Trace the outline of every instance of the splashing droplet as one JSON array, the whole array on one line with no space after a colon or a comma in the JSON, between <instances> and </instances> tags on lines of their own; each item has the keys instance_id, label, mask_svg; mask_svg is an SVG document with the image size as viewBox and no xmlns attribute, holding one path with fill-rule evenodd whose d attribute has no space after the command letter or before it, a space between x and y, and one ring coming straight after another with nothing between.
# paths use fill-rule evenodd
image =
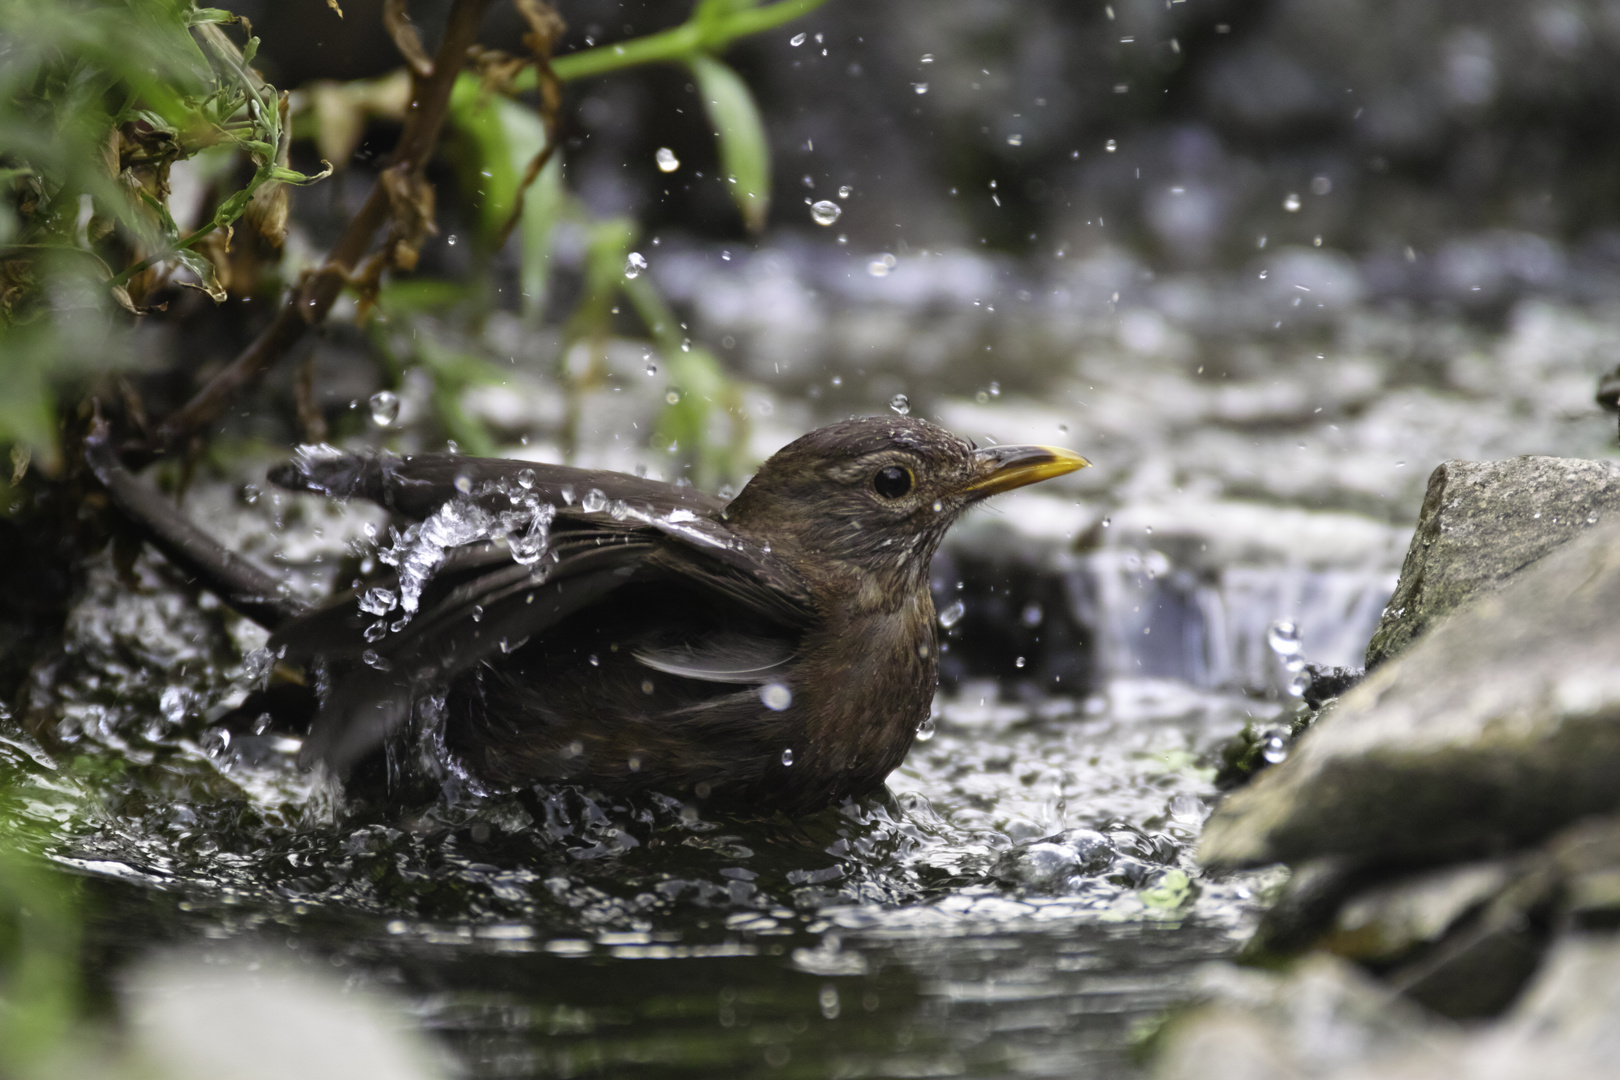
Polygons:
<instances>
[{"instance_id":1,"label":"splashing droplet","mask_svg":"<svg viewBox=\"0 0 1620 1080\"><path fill-rule=\"evenodd\" d=\"M907 395L901 393L893 396L889 403L889 407L897 414L903 416L909 415L910 409L910 403Z\"/></svg>"},{"instance_id":2,"label":"splashing droplet","mask_svg":"<svg viewBox=\"0 0 1620 1080\"><path fill-rule=\"evenodd\" d=\"M829 226L836 222L841 215L842 209L838 204L829 200L821 200L812 204L810 212L813 221L822 226Z\"/></svg>"},{"instance_id":3,"label":"splashing droplet","mask_svg":"<svg viewBox=\"0 0 1620 1080\"><path fill-rule=\"evenodd\" d=\"M388 427L397 420L400 409L400 400L394 392L387 390L380 390L369 398L370 415L373 423L379 427Z\"/></svg>"},{"instance_id":4,"label":"splashing droplet","mask_svg":"<svg viewBox=\"0 0 1620 1080\"><path fill-rule=\"evenodd\" d=\"M934 719L931 716L921 721L918 726L915 733L917 740L923 742L931 740L935 734L936 730Z\"/></svg>"},{"instance_id":5,"label":"splashing droplet","mask_svg":"<svg viewBox=\"0 0 1620 1080\"><path fill-rule=\"evenodd\" d=\"M656 152L655 158L658 168L665 173L673 172L680 167L680 162L675 153L669 147L661 147Z\"/></svg>"},{"instance_id":6,"label":"splashing droplet","mask_svg":"<svg viewBox=\"0 0 1620 1080\"><path fill-rule=\"evenodd\" d=\"M759 692L761 700L766 707L774 711L783 711L791 705L793 696L791 690L783 684L774 682L763 685Z\"/></svg>"},{"instance_id":7,"label":"splashing droplet","mask_svg":"<svg viewBox=\"0 0 1620 1080\"><path fill-rule=\"evenodd\" d=\"M582 509L593 513L602 511L607 507L608 501L604 493L599 489L592 488L586 494L581 502Z\"/></svg>"},{"instance_id":8,"label":"splashing droplet","mask_svg":"<svg viewBox=\"0 0 1620 1080\"><path fill-rule=\"evenodd\" d=\"M1287 620L1278 620L1269 627L1267 634L1267 644L1278 657L1287 658L1299 655L1303 649L1299 628L1294 622Z\"/></svg>"},{"instance_id":9,"label":"splashing droplet","mask_svg":"<svg viewBox=\"0 0 1620 1080\"><path fill-rule=\"evenodd\" d=\"M965 612L965 606L962 600L956 600L938 613L938 620L941 626L947 629L952 627L961 620Z\"/></svg>"},{"instance_id":10,"label":"splashing droplet","mask_svg":"<svg viewBox=\"0 0 1620 1080\"><path fill-rule=\"evenodd\" d=\"M634 279L647 269L648 264L646 258L638 252L631 252L627 257L623 275L628 279Z\"/></svg>"},{"instance_id":11,"label":"splashing droplet","mask_svg":"<svg viewBox=\"0 0 1620 1080\"><path fill-rule=\"evenodd\" d=\"M394 609L398 603L396 595L390 590L380 587L374 587L364 592L357 603L361 610L369 614L380 616L385 614Z\"/></svg>"}]
</instances>

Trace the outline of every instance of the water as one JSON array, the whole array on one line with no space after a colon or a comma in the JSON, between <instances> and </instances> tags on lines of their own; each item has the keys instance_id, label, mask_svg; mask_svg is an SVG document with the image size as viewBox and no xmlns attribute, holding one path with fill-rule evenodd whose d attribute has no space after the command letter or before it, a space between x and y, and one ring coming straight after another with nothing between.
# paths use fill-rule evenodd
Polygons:
<instances>
[{"instance_id":1,"label":"water","mask_svg":"<svg viewBox=\"0 0 1620 1080\"><path fill-rule=\"evenodd\" d=\"M715 818L661 797L615 801L565 786L481 797L455 790L392 814L355 814L327 784L295 768L299 740L271 732L224 737L209 721L240 700L264 659L249 655L260 635L173 592L150 556L140 558L135 593L100 565L70 622L69 648L35 696L35 738L16 720L0 720L1 829L93 883L92 945L112 956L135 955L155 941L185 942L225 961L243 944L276 949L403 1000L411 1018L448 1048L461 1076L612 1074L616 1076L809 1075L1127 1075L1131 1034L1181 994L1191 966L1237 947L1276 874L1205 881L1189 855L1213 791L1212 752L1265 703L1167 682L1117 681L1088 696L1004 702L994 682L968 682L938 700L937 715L884 796L796 820Z\"/></svg>"},{"instance_id":2,"label":"water","mask_svg":"<svg viewBox=\"0 0 1620 1080\"><path fill-rule=\"evenodd\" d=\"M842 208L836 203L829 200L818 200L811 205L811 218L817 224L823 226L830 226L838 220L842 213Z\"/></svg>"}]
</instances>

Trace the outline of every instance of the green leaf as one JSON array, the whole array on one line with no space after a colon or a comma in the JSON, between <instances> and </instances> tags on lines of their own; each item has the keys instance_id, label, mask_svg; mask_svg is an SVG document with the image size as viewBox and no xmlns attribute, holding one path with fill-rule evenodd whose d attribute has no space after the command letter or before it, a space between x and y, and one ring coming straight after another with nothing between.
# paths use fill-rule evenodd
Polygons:
<instances>
[{"instance_id":1,"label":"green leaf","mask_svg":"<svg viewBox=\"0 0 1620 1080\"><path fill-rule=\"evenodd\" d=\"M768 140L759 110L746 84L732 68L709 56L698 54L690 58L689 63L697 79L698 87L719 142L722 171L747 227L756 234L764 229L768 213L770 194L770 156Z\"/></svg>"},{"instance_id":2,"label":"green leaf","mask_svg":"<svg viewBox=\"0 0 1620 1080\"><path fill-rule=\"evenodd\" d=\"M187 249L179 249L174 252L173 258L194 275L200 283L200 287L215 303L223 303L227 298L227 293L219 280L213 263L201 254Z\"/></svg>"},{"instance_id":3,"label":"green leaf","mask_svg":"<svg viewBox=\"0 0 1620 1080\"><path fill-rule=\"evenodd\" d=\"M463 139L463 152L457 159L462 189L478 208L480 234L486 242L494 238L506 224L515 208L520 185L530 163L546 144L544 125L533 109L498 94L486 91L474 75L460 75L450 102L450 121Z\"/></svg>"}]
</instances>

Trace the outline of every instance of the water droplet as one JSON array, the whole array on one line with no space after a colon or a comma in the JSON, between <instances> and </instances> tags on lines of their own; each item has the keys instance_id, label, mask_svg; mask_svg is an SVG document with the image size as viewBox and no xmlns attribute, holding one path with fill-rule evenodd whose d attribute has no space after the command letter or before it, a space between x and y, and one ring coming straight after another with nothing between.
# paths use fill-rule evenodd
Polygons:
<instances>
[{"instance_id":1,"label":"water droplet","mask_svg":"<svg viewBox=\"0 0 1620 1080\"><path fill-rule=\"evenodd\" d=\"M1044 612L1041 604L1032 601L1025 606L1021 614L1021 620L1026 627L1037 627L1043 620Z\"/></svg>"},{"instance_id":2,"label":"water droplet","mask_svg":"<svg viewBox=\"0 0 1620 1080\"><path fill-rule=\"evenodd\" d=\"M665 400L668 405L675 405L679 403L680 399L680 394L678 390L672 388L665 394Z\"/></svg>"},{"instance_id":3,"label":"water droplet","mask_svg":"<svg viewBox=\"0 0 1620 1080\"><path fill-rule=\"evenodd\" d=\"M520 487L526 490L532 490L536 481L536 475L534 470L530 468L521 469L517 476L517 481Z\"/></svg>"},{"instance_id":4,"label":"water droplet","mask_svg":"<svg viewBox=\"0 0 1620 1080\"><path fill-rule=\"evenodd\" d=\"M785 748L782 752L780 760L783 766L791 766L794 761L794 755L791 748Z\"/></svg>"},{"instance_id":5,"label":"water droplet","mask_svg":"<svg viewBox=\"0 0 1620 1080\"><path fill-rule=\"evenodd\" d=\"M804 43L807 37L805 33L801 32L790 38L790 45L794 47L799 47Z\"/></svg>"},{"instance_id":6,"label":"water droplet","mask_svg":"<svg viewBox=\"0 0 1620 1080\"><path fill-rule=\"evenodd\" d=\"M1175 796L1170 802L1169 809L1171 816L1179 819L1191 821L1200 821L1203 816L1203 802L1195 795L1185 792Z\"/></svg>"},{"instance_id":7,"label":"water droplet","mask_svg":"<svg viewBox=\"0 0 1620 1080\"><path fill-rule=\"evenodd\" d=\"M645 369L645 374L650 377L656 375L658 371L658 368L656 363L648 359Z\"/></svg>"},{"instance_id":8,"label":"water droplet","mask_svg":"<svg viewBox=\"0 0 1620 1080\"><path fill-rule=\"evenodd\" d=\"M1277 656L1284 658L1296 656L1302 652L1302 643L1299 628L1294 622L1286 620L1278 620L1269 627L1267 634L1268 645Z\"/></svg>"},{"instance_id":9,"label":"water droplet","mask_svg":"<svg viewBox=\"0 0 1620 1080\"><path fill-rule=\"evenodd\" d=\"M1015 660L1015 667L1022 670L1026 665L1026 658L1022 656L1018 656Z\"/></svg>"},{"instance_id":10,"label":"water droplet","mask_svg":"<svg viewBox=\"0 0 1620 1080\"><path fill-rule=\"evenodd\" d=\"M821 1012L825 1019L831 1020L839 1018L841 1008L839 994L836 987L830 984L824 986L819 993L818 1001Z\"/></svg>"},{"instance_id":11,"label":"water droplet","mask_svg":"<svg viewBox=\"0 0 1620 1080\"><path fill-rule=\"evenodd\" d=\"M607 507L608 501L604 493L599 489L592 488L586 494L581 503L582 508L587 512L593 513L602 511Z\"/></svg>"},{"instance_id":12,"label":"water droplet","mask_svg":"<svg viewBox=\"0 0 1620 1080\"><path fill-rule=\"evenodd\" d=\"M847 185L843 185L838 188L837 194L840 199L846 199L851 195L853 190L851 186Z\"/></svg>"},{"instance_id":13,"label":"water droplet","mask_svg":"<svg viewBox=\"0 0 1620 1080\"><path fill-rule=\"evenodd\" d=\"M929 741L934 736L936 729L934 720L931 716L921 721L918 725L915 734L917 740L923 742Z\"/></svg>"},{"instance_id":14,"label":"water droplet","mask_svg":"<svg viewBox=\"0 0 1620 1080\"><path fill-rule=\"evenodd\" d=\"M965 606L962 600L956 600L938 613L938 620L941 626L948 629L955 625L963 616L965 612Z\"/></svg>"},{"instance_id":15,"label":"water droplet","mask_svg":"<svg viewBox=\"0 0 1620 1080\"><path fill-rule=\"evenodd\" d=\"M390 590L382 587L373 587L362 594L357 604L361 610L369 614L380 616L394 609L398 603L396 595Z\"/></svg>"},{"instance_id":16,"label":"water droplet","mask_svg":"<svg viewBox=\"0 0 1620 1080\"><path fill-rule=\"evenodd\" d=\"M1001 389L998 382L991 381L988 388L991 397L999 396Z\"/></svg>"},{"instance_id":17,"label":"water droplet","mask_svg":"<svg viewBox=\"0 0 1620 1080\"><path fill-rule=\"evenodd\" d=\"M392 669L392 664L386 659L380 656L375 650L367 649L362 654L361 658L364 663L377 670L385 672Z\"/></svg>"},{"instance_id":18,"label":"water droplet","mask_svg":"<svg viewBox=\"0 0 1620 1080\"><path fill-rule=\"evenodd\" d=\"M870 276L877 277L885 277L892 271L897 264L897 258L892 254L886 253L869 261L867 269Z\"/></svg>"},{"instance_id":19,"label":"water droplet","mask_svg":"<svg viewBox=\"0 0 1620 1080\"><path fill-rule=\"evenodd\" d=\"M1298 698L1303 697L1305 693L1311 686L1312 678L1308 672L1301 670L1291 677L1286 688L1288 695Z\"/></svg>"},{"instance_id":20,"label":"water droplet","mask_svg":"<svg viewBox=\"0 0 1620 1080\"><path fill-rule=\"evenodd\" d=\"M1105 517L1101 520L1101 527L1105 529L1109 528L1111 525L1111 517Z\"/></svg>"},{"instance_id":21,"label":"water droplet","mask_svg":"<svg viewBox=\"0 0 1620 1080\"><path fill-rule=\"evenodd\" d=\"M783 684L774 682L766 684L760 688L759 694L762 702L766 707L774 711L783 711L791 705L793 696L791 690Z\"/></svg>"},{"instance_id":22,"label":"water droplet","mask_svg":"<svg viewBox=\"0 0 1620 1080\"><path fill-rule=\"evenodd\" d=\"M379 640L387 634L387 621L379 619L366 628L363 634L364 639L369 643L373 643Z\"/></svg>"},{"instance_id":23,"label":"water droplet","mask_svg":"<svg viewBox=\"0 0 1620 1080\"><path fill-rule=\"evenodd\" d=\"M454 234L450 234L447 238L447 244L450 246L456 246L458 242L458 237Z\"/></svg>"},{"instance_id":24,"label":"water droplet","mask_svg":"<svg viewBox=\"0 0 1620 1080\"><path fill-rule=\"evenodd\" d=\"M482 605L474 605L470 612L470 616L475 623L481 622L484 614L484 609Z\"/></svg>"},{"instance_id":25,"label":"water droplet","mask_svg":"<svg viewBox=\"0 0 1620 1080\"><path fill-rule=\"evenodd\" d=\"M930 85L926 82L918 82L913 84L913 89L916 94L923 95L927 93Z\"/></svg>"},{"instance_id":26,"label":"water droplet","mask_svg":"<svg viewBox=\"0 0 1620 1080\"><path fill-rule=\"evenodd\" d=\"M637 252L631 252L627 257L623 275L628 279L634 279L647 269L648 263L644 256Z\"/></svg>"},{"instance_id":27,"label":"water droplet","mask_svg":"<svg viewBox=\"0 0 1620 1080\"><path fill-rule=\"evenodd\" d=\"M910 404L907 395L901 393L893 396L888 404L891 410L902 416L909 415L910 409Z\"/></svg>"},{"instance_id":28,"label":"water droplet","mask_svg":"<svg viewBox=\"0 0 1620 1080\"><path fill-rule=\"evenodd\" d=\"M1300 210L1302 204L1298 193L1289 193L1285 198L1283 202L1283 208L1289 212L1296 212Z\"/></svg>"},{"instance_id":29,"label":"water droplet","mask_svg":"<svg viewBox=\"0 0 1620 1080\"><path fill-rule=\"evenodd\" d=\"M655 156L657 165L660 171L667 173L677 170L680 166L680 162L675 153L669 147L661 147L656 152Z\"/></svg>"},{"instance_id":30,"label":"water droplet","mask_svg":"<svg viewBox=\"0 0 1620 1080\"><path fill-rule=\"evenodd\" d=\"M470 477L466 475L458 475L453 482L453 487L460 493L464 495L470 494L472 489L472 482Z\"/></svg>"},{"instance_id":31,"label":"water droplet","mask_svg":"<svg viewBox=\"0 0 1620 1080\"><path fill-rule=\"evenodd\" d=\"M1269 764L1279 764L1287 758L1289 751L1285 738L1280 735L1274 735L1266 740L1262 755Z\"/></svg>"},{"instance_id":32,"label":"water droplet","mask_svg":"<svg viewBox=\"0 0 1620 1080\"><path fill-rule=\"evenodd\" d=\"M1018 147L1022 145L1023 138L1021 134L1015 133L1007 136L1006 142L1009 146Z\"/></svg>"},{"instance_id":33,"label":"water droplet","mask_svg":"<svg viewBox=\"0 0 1620 1080\"><path fill-rule=\"evenodd\" d=\"M591 666L596 667L600 667L600 660L598 655L593 653L589 655L588 660Z\"/></svg>"},{"instance_id":34,"label":"water droplet","mask_svg":"<svg viewBox=\"0 0 1620 1080\"><path fill-rule=\"evenodd\" d=\"M838 220L842 212L841 207L836 203L829 200L820 200L811 205L810 213L814 222L822 226L829 226Z\"/></svg>"},{"instance_id":35,"label":"water droplet","mask_svg":"<svg viewBox=\"0 0 1620 1080\"><path fill-rule=\"evenodd\" d=\"M1105 143L1105 151L1111 153L1115 152L1117 149L1117 142L1113 139L1108 139Z\"/></svg>"},{"instance_id":36,"label":"water droplet","mask_svg":"<svg viewBox=\"0 0 1620 1080\"><path fill-rule=\"evenodd\" d=\"M172 686L164 689L160 697L160 710L164 718L171 724L177 724L184 719L187 709L187 691L180 687Z\"/></svg>"},{"instance_id":37,"label":"water droplet","mask_svg":"<svg viewBox=\"0 0 1620 1080\"><path fill-rule=\"evenodd\" d=\"M388 390L380 390L369 397L370 415L373 423L379 427L387 427L397 420L400 409L399 397L393 392Z\"/></svg>"}]
</instances>

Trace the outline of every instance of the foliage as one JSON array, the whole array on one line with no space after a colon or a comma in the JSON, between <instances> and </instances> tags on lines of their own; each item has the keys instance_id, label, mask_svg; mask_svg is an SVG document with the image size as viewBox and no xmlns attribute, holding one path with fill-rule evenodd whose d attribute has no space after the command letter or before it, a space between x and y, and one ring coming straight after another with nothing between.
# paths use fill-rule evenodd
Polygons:
<instances>
[{"instance_id":1,"label":"foliage","mask_svg":"<svg viewBox=\"0 0 1620 1080\"><path fill-rule=\"evenodd\" d=\"M266 83L253 66L259 42L234 14L187 0L0 0L0 349L9 391L0 399L0 446L11 445L15 483L31 461L54 470L61 458L55 431L62 389L127 361L127 332L138 319L162 318L178 284L201 289L216 301L257 288L260 273L275 273L289 213L286 186L322 179L289 168L292 137L313 135L322 154L344 166L370 116L404 116L415 86L407 73L349 84L318 83L291 96ZM763 124L746 83L717 56L735 40L796 18L823 0L698 0L688 21L669 30L551 58L562 23L540 0L521 0L534 57L518 59L486 51L456 82L448 113L462 184L485 257L515 232L525 320L537 325L547 308L555 226L571 221L592 237L582 302L565 325L564 355L575 341L597 349L611 332L617 296L624 290L680 383L655 435L710 480L733 473L741 423L715 423L720 411L737 412L738 392L713 356L681 339L647 281L626 290L624 255L637 230L629 222L595 222L565 187L556 140L558 85L647 63L676 63L692 70L719 143L723 172L746 225L762 229L769 206L770 162ZM440 425L467 448L491 449L491 440L455 404L459 392L491 371L436 354L415 357L434 378ZM192 222L171 199L171 170L182 163L213 197ZM418 76L431 67L413 27L396 19L389 27ZM379 263L369 282L359 281L364 315L376 294ZM476 309L487 285L465 282L461 298ZM406 290L393 292L396 315L413 317ZM271 252L244 272L243 246ZM520 96L539 90L538 107Z\"/></svg>"},{"instance_id":2,"label":"foliage","mask_svg":"<svg viewBox=\"0 0 1620 1080\"><path fill-rule=\"evenodd\" d=\"M285 229L285 184L317 180L288 168L284 98L250 68L258 40L238 48L220 28L236 16L178 0L66 0L60 3L0 0L0 193L0 317L0 337L10 388L0 412L0 441L22 448L19 465L32 453L55 459L53 380L67 371L110 367L123 350L115 306L133 314L181 267L216 301L226 297L219 267L223 249L204 253L198 245L247 217L256 230L272 236ZM170 208L170 172L175 163L222 151L252 164L247 182L224 194L199 226L184 235Z\"/></svg>"}]
</instances>

